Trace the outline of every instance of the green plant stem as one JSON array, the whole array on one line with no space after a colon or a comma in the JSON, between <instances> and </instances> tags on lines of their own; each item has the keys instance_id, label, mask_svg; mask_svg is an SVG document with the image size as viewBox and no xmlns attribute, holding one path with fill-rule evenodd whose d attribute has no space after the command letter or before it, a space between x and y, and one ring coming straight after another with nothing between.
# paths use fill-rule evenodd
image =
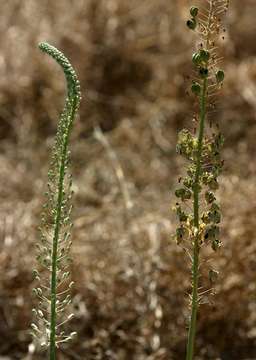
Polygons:
<instances>
[{"instance_id":1,"label":"green plant stem","mask_svg":"<svg viewBox=\"0 0 256 360\"><path fill-rule=\"evenodd\" d=\"M199 241L198 231L199 227L199 202L200 186L199 182L200 178L201 168L202 149L206 114L207 92L208 79L207 78L203 80L203 85L200 97L200 118L198 138L198 146L195 178L193 194L194 199L193 204L194 226L196 233L194 236L193 249L192 277L192 301L191 316L189 328L187 347L186 360L193 360L196 330L197 317L198 305L198 291L199 269L199 254L200 250Z\"/></svg>"},{"instance_id":2,"label":"green plant stem","mask_svg":"<svg viewBox=\"0 0 256 360\"><path fill-rule=\"evenodd\" d=\"M58 189L57 206L56 217L55 222L53 242L52 253L52 258L51 281L51 304L50 327L50 349L49 347L50 360L56 360L56 319L57 315L56 310L57 286L57 254L59 237L61 225L61 220L63 200L64 181L65 177L65 171L67 156L69 137L70 131L73 121L75 115L76 103L73 103L70 119L70 124L64 140L61 158L59 173Z\"/></svg>"}]
</instances>

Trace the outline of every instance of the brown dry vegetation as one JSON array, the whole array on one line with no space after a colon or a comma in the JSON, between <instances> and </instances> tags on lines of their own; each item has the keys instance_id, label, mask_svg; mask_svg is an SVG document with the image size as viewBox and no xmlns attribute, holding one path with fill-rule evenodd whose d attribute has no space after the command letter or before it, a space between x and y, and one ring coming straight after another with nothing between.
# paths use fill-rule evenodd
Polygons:
<instances>
[{"instance_id":1,"label":"brown dry vegetation","mask_svg":"<svg viewBox=\"0 0 256 360\"><path fill-rule=\"evenodd\" d=\"M45 40L59 47L70 58L80 77L83 95L82 107L72 137L72 153L75 199L73 245L73 277L76 282L73 305L76 318L71 325L79 334L75 343L60 352L59 359L162 360L179 360L184 358L188 310L186 296L190 288L188 259L170 238L176 224L170 209L174 199L172 193L184 163L175 153L177 131L191 122L192 100L184 94L190 83L185 79L191 72L191 55L195 38L184 26L189 0L90 0L62 1L1 0L0 27L1 52L0 57L0 263L0 359L42 359L39 353L29 354L31 310L36 301L31 295L35 245L47 173L49 152L55 131L57 118L63 102L64 88L61 71L37 50L37 42ZM255 237L256 191L256 41L256 0L233 0L227 23L228 30L222 51L227 78L224 89L219 99L217 117L226 140L224 152L225 164L219 195L223 210L222 251L209 263L202 264L203 273L212 265L219 270L220 276L215 289L217 294L201 307L198 332L198 359L242 360L256 358L256 241ZM95 126L101 127L122 168L124 179L120 184L116 176L116 164L95 135ZM206 289L209 284L205 276L203 282ZM205 260L213 255L205 252Z\"/></svg>"}]
</instances>

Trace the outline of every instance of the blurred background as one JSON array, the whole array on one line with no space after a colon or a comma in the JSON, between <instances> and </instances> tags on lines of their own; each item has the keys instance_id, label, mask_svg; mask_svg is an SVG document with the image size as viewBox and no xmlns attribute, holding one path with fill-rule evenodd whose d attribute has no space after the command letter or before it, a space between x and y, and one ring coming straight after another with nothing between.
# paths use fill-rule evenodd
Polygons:
<instances>
[{"instance_id":1,"label":"blurred background","mask_svg":"<svg viewBox=\"0 0 256 360\"><path fill-rule=\"evenodd\" d=\"M185 126L191 127L193 112L193 99L186 95L192 73L191 55L197 39L185 26L190 4L188 0L65 0L59 1L1 0L0 27L0 292L0 360L45 359L45 354L28 352L33 349L29 329L31 310L38 301L32 297L32 270L35 265L35 247L47 176L49 157L59 113L63 107L65 89L62 72L52 60L37 49L38 41L47 41L61 49L72 62L80 78L83 96L80 115L75 124L72 136L72 166L74 186L73 278L75 282L73 310L76 316L70 327L78 332L77 340L60 351L58 359L115 360L184 360L188 314L188 294L190 290L190 263L184 251L170 238L176 226L171 207L175 201L173 191L185 164L175 151L177 132ZM215 256L205 248L202 266L204 290L211 286L206 275L211 266L220 272L213 296L205 296L205 303L200 309L197 346L198 359L244 360L256 359L256 199L256 140L256 4L255 0L233 0L224 26L227 30L220 49L226 74L225 86L219 97L215 116L226 139L224 151L225 166L220 182L219 197L223 211L222 235L223 247Z\"/></svg>"}]
</instances>

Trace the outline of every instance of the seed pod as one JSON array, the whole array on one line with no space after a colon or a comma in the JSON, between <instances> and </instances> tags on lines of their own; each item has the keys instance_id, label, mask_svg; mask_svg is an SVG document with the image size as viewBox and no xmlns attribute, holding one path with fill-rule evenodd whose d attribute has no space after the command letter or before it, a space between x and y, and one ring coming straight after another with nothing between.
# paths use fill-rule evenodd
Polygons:
<instances>
[{"instance_id":1,"label":"seed pod","mask_svg":"<svg viewBox=\"0 0 256 360\"><path fill-rule=\"evenodd\" d=\"M193 64L197 66L201 64L201 58L199 53L194 53L192 56L192 60Z\"/></svg>"},{"instance_id":2,"label":"seed pod","mask_svg":"<svg viewBox=\"0 0 256 360\"><path fill-rule=\"evenodd\" d=\"M186 228L183 226L182 226L176 229L176 236L175 236L177 244L180 244L181 242L184 238L187 232Z\"/></svg>"},{"instance_id":3,"label":"seed pod","mask_svg":"<svg viewBox=\"0 0 256 360\"><path fill-rule=\"evenodd\" d=\"M197 16L198 14L198 8L194 6L193 5L190 9L190 13L193 18Z\"/></svg>"},{"instance_id":4,"label":"seed pod","mask_svg":"<svg viewBox=\"0 0 256 360\"><path fill-rule=\"evenodd\" d=\"M210 59L210 55L209 51L205 50L206 49L201 49L199 53L201 61L206 62Z\"/></svg>"},{"instance_id":5,"label":"seed pod","mask_svg":"<svg viewBox=\"0 0 256 360\"><path fill-rule=\"evenodd\" d=\"M216 74L216 79L217 83L220 83L224 81L225 75L224 71L222 70L218 70Z\"/></svg>"},{"instance_id":6,"label":"seed pod","mask_svg":"<svg viewBox=\"0 0 256 360\"><path fill-rule=\"evenodd\" d=\"M186 213L181 209L181 206L177 205L175 208L176 213L178 218L180 222L184 222L186 221L188 217Z\"/></svg>"},{"instance_id":7,"label":"seed pod","mask_svg":"<svg viewBox=\"0 0 256 360\"><path fill-rule=\"evenodd\" d=\"M205 229L204 236L204 240L207 241L212 240L210 241L217 240L215 239L219 236L220 230L219 232L219 227L218 227L214 225L210 225L212 226L207 226Z\"/></svg>"},{"instance_id":8,"label":"seed pod","mask_svg":"<svg viewBox=\"0 0 256 360\"><path fill-rule=\"evenodd\" d=\"M191 90L193 94L198 95L196 96L200 95L201 89L201 87L199 83L195 82L194 81L191 87Z\"/></svg>"},{"instance_id":9,"label":"seed pod","mask_svg":"<svg viewBox=\"0 0 256 360\"><path fill-rule=\"evenodd\" d=\"M176 197L181 198L182 201L187 200L189 200L191 197L191 191L187 190L189 189L179 188L181 189L177 189L175 192Z\"/></svg>"},{"instance_id":10,"label":"seed pod","mask_svg":"<svg viewBox=\"0 0 256 360\"><path fill-rule=\"evenodd\" d=\"M207 173L203 175L202 180L204 184L209 186L210 190L217 190L219 185L218 184L218 180L217 182L216 176L215 176L212 174Z\"/></svg>"},{"instance_id":11,"label":"seed pod","mask_svg":"<svg viewBox=\"0 0 256 360\"><path fill-rule=\"evenodd\" d=\"M219 224L221 220L221 214L219 210L219 208L217 204L213 204L210 211L209 210L209 215L210 221L216 224Z\"/></svg>"},{"instance_id":12,"label":"seed pod","mask_svg":"<svg viewBox=\"0 0 256 360\"><path fill-rule=\"evenodd\" d=\"M195 30L197 25L197 23L195 19L193 18L189 20L188 19L187 24L186 22L188 28L192 30Z\"/></svg>"},{"instance_id":13,"label":"seed pod","mask_svg":"<svg viewBox=\"0 0 256 360\"><path fill-rule=\"evenodd\" d=\"M209 73L207 68L201 67L200 68L199 72L200 76L204 79L207 78L208 74Z\"/></svg>"}]
</instances>

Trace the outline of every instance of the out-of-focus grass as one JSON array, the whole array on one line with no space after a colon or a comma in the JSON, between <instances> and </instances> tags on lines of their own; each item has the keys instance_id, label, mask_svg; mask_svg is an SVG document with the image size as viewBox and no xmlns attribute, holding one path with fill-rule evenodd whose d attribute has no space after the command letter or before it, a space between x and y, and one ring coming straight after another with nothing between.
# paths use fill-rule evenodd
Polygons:
<instances>
[{"instance_id":1,"label":"out-of-focus grass","mask_svg":"<svg viewBox=\"0 0 256 360\"><path fill-rule=\"evenodd\" d=\"M74 310L76 318L71 326L79 332L78 340L68 349L64 349L59 359L134 359L138 360L179 359L184 357L186 331L187 301L185 294L189 291L189 268L186 256L170 239L175 220L171 213L172 189L183 166L175 152L177 130L190 123L193 109L192 100L185 95L189 82L193 36L184 26L189 1L90 0L62 1L14 1L1 2L0 27L1 52L0 59L0 185L0 261L1 267L0 290L0 355L13 359L40 359L40 354L28 355L28 346L31 340L28 331L33 303L31 292L33 286L31 272L34 259L38 222L48 165L48 155L64 90L61 73L53 75L51 63L46 64L38 53L37 42L46 40L61 48L72 60L82 81L83 103L72 141L75 196L73 251L74 259L73 276L76 281L74 296ZM201 308L199 323L199 359L244 359L256 357L255 279L256 267L255 222L256 124L256 66L255 17L256 5L254 0L233 0L222 50L227 79L220 98L216 115L226 139L224 154L226 163L219 194L224 214L222 237L224 246L214 262L220 273L215 296ZM107 152L94 135L94 128L97 124L101 126L121 165L133 207L127 211L117 179ZM205 287L210 286L205 278Z\"/></svg>"}]
</instances>

